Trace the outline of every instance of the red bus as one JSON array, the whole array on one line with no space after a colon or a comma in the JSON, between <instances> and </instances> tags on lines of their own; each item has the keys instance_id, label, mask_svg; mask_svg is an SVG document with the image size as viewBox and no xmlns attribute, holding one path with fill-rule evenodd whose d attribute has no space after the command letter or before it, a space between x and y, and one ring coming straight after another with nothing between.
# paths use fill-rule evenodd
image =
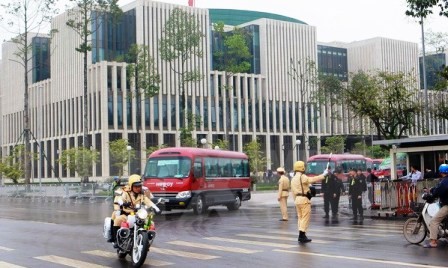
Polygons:
<instances>
[{"instance_id":1,"label":"red bus","mask_svg":"<svg viewBox=\"0 0 448 268\"><path fill-rule=\"evenodd\" d=\"M244 153L229 151L181 147L175 147L161 149L154 152L148 158L144 173L144 185L149 188L155 199L162 198L166 201L164 205L165 210L177 209L193 209L195 214L203 214L209 206L222 205L226 206L230 210L238 210L242 201L250 200L251 196L250 189L251 183L248 156Z\"/></svg>"},{"instance_id":2,"label":"red bus","mask_svg":"<svg viewBox=\"0 0 448 268\"><path fill-rule=\"evenodd\" d=\"M321 174L326 168L328 164L333 172L337 166L338 167L342 168L343 172L339 177L344 184L346 191L347 189L347 177L349 170L353 168L357 169L361 169L366 176L366 172L368 165L368 159L362 155L354 154L321 154L312 156L308 159L306 167L306 174L312 176ZM320 183L315 185L317 191L320 192L321 187Z\"/></svg>"}]
</instances>

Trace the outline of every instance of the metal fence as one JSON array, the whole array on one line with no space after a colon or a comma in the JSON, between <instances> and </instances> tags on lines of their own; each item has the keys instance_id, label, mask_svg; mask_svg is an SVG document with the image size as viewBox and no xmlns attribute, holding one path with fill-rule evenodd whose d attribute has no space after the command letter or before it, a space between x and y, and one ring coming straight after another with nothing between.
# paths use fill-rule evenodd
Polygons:
<instances>
[{"instance_id":1,"label":"metal fence","mask_svg":"<svg viewBox=\"0 0 448 268\"><path fill-rule=\"evenodd\" d=\"M396 215L406 215L414 212L413 208L418 204L423 204L422 195L424 192L424 188L429 189L437 184L439 182L438 178L433 180L428 180L418 181L416 185L408 181L391 181L375 183L374 188L369 187L369 197L374 198L375 204L380 210L389 210L394 211ZM374 196L372 192L370 192L374 190Z\"/></svg>"},{"instance_id":2,"label":"metal fence","mask_svg":"<svg viewBox=\"0 0 448 268\"><path fill-rule=\"evenodd\" d=\"M34 185L36 184L28 185L6 185L0 187L0 198L19 198L42 199L50 201L71 200L69 199L82 200L88 200L93 202L101 200L111 200L112 196L112 183L72 183L70 184L52 184Z\"/></svg>"}]
</instances>

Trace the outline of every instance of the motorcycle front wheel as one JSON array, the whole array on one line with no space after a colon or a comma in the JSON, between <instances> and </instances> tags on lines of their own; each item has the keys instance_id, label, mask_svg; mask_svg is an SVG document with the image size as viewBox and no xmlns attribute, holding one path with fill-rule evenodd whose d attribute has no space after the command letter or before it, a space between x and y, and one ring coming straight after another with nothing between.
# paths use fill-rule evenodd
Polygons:
<instances>
[{"instance_id":1,"label":"motorcycle front wheel","mask_svg":"<svg viewBox=\"0 0 448 268\"><path fill-rule=\"evenodd\" d=\"M147 253L149 249L148 233L145 231L140 231L137 236L136 243L133 248L132 251L131 258L132 256L133 267L139 267L143 265L146 259Z\"/></svg>"},{"instance_id":2,"label":"motorcycle front wheel","mask_svg":"<svg viewBox=\"0 0 448 268\"><path fill-rule=\"evenodd\" d=\"M426 237L427 231L425 224L422 223L424 222L419 221L418 218L409 218L404 224L403 229L403 233L405 238L409 243L416 244L423 242Z\"/></svg>"}]
</instances>

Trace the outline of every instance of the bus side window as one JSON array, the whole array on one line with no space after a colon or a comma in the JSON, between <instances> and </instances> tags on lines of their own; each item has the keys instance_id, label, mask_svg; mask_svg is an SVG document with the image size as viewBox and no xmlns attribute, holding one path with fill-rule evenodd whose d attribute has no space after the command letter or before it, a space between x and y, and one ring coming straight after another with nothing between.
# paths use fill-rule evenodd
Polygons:
<instances>
[{"instance_id":1,"label":"bus side window","mask_svg":"<svg viewBox=\"0 0 448 268\"><path fill-rule=\"evenodd\" d=\"M194 163L194 176L195 178L199 178L203 177L203 172L202 159L198 158L200 159L196 159Z\"/></svg>"}]
</instances>

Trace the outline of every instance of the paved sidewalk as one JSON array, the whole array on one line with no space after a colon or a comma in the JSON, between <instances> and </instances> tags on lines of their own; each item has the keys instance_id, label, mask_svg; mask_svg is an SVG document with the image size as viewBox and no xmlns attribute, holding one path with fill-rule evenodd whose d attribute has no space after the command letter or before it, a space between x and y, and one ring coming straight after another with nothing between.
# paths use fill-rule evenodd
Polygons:
<instances>
[{"instance_id":1,"label":"paved sidewalk","mask_svg":"<svg viewBox=\"0 0 448 268\"><path fill-rule=\"evenodd\" d=\"M251 200L243 203L243 206L248 207L255 208L260 206L275 207L279 208L279 204L277 200L277 191L252 191L251 194ZM370 203L367 201L366 207L364 211L364 217L371 218L386 218L391 220L400 219L404 220L413 215L401 216L394 216L394 211L390 210L370 210ZM349 208L349 202L347 194L340 197L339 209L339 213L342 215L351 216L352 214L351 208ZM312 206L320 209L323 215L323 197L319 195L312 199ZM294 208L294 205L292 197L290 197L287 204L288 208Z\"/></svg>"}]
</instances>

